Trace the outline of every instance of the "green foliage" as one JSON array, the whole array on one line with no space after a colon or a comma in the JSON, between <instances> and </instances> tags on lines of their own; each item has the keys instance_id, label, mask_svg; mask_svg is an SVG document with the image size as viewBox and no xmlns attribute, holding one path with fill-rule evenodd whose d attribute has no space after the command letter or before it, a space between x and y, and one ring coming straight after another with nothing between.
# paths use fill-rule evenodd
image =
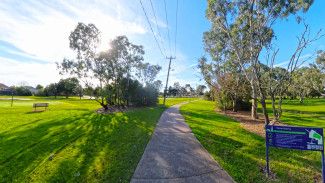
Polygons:
<instances>
[{"instance_id":1,"label":"green foliage","mask_svg":"<svg viewBox=\"0 0 325 183\"><path fill-rule=\"evenodd\" d=\"M76 52L77 56L75 60L64 59L62 63L58 64L61 74L66 73L77 76L86 83L86 88L92 87L97 89L93 91L97 101L104 109L108 109L108 105L128 106L132 103L135 105L147 105L156 104L151 97L160 90L156 87L157 91L151 90L153 87L148 87L156 82L155 79L161 68L160 66L147 63L143 63L144 50L142 45L136 45L130 42L126 36L118 36L110 42L110 47L108 50L100 52L101 53L96 52L97 45L100 40L99 30L92 24L86 25L82 23L78 23L77 27L71 33L69 38L70 42L70 48ZM140 89L144 95L136 99L130 97L140 95ZM97 86L93 86L92 84L95 79L99 83ZM143 82L144 87L137 81L137 78ZM149 91L154 93L148 94ZM135 86L132 86L132 81Z\"/></svg>"},{"instance_id":2,"label":"green foliage","mask_svg":"<svg viewBox=\"0 0 325 183\"><path fill-rule=\"evenodd\" d=\"M81 87L77 78L65 78L67 79L62 79L58 82L57 87L57 92L66 97L67 98L72 95L78 95Z\"/></svg>"},{"instance_id":3,"label":"green foliage","mask_svg":"<svg viewBox=\"0 0 325 183\"><path fill-rule=\"evenodd\" d=\"M324 93L325 75L325 74L320 71L315 65L311 65L310 67L304 67L300 68L293 73L292 78L292 84L289 88L289 91L293 98L297 98L296 97L300 98L300 101L303 102L303 100L307 97L320 96Z\"/></svg>"},{"instance_id":4,"label":"green foliage","mask_svg":"<svg viewBox=\"0 0 325 183\"><path fill-rule=\"evenodd\" d=\"M317 53L316 64L319 69L324 73L325 73L325 51L323 50L319 50Z\"/></svg>"},{"instance_id":5,"label":"green foliage","mask_svg":"<svg viewBox=\"0 0 325 183\"><path fill-rule=\"evenodd\" d=\"M27 88L23 86L20 86L16 87L11 87L11 91L12 90L14 95L23 96L32 96L32 92Z\"/></svg>"},{"instance_id":6,"label":"green foliage","mask_svg":"<svg viewBox=\"0 0 325 183\"><path fill-rule=\"evenodd\" d=\"M200 95L200 92L203 92L205 90L205 86L203 85L198 85L198 88L195 90L190 84L186 84L183 86L180 85L179 82L176 82L172 85L174 86L170 86L167 91L167 96L176 97L192 97Z\"/></svg>"},{"instance_id":7,"label":"green foliage","mask_svg":"<svg viewBox=\"0 0 325 183\"><path fill-rule=\"evenodd\" d=\"M196 89L196 94L201 96L204 95L204 90L205 92L206 86L204 85L198 85Z\"/></svg>"},{"instance_id":8,"label":"green foliage","mask_svg":"<svg viewBox=\"0 0 325 183\"><path fill-rule=\"evenodd\" d=\"M58 84L56 83L52 83L50 84L44 88L44 95L47 96L54 96L55 98L59 95L59 91L60 92L58 88Z\"/></svg>"},{"instance_id":9,"label":"green foliage","mask_svg":"<svg viewBox=\"0 0 325 183\"><path fill-rule=\"evenodd\" d=\"M229 92L233 91L220 87L220 79L225 73L240 74L238 78L244 76L251 88L252 108L252 117L256 118L257 99L259 99L262 106L266 124L269 123L268 113L266 111L265 101L267 96L265 78L263 78L263 65L260 60L260 56L263 49L268 49L271 45L272 40L274 37L274 32L272 27L277 20L288 17L289 15L307 11L314 1L293 1L289 0L277 1L262 0L254 1L246 1L240 0L236 1L226 0L208 0L208 5L206 13L206 17L211 23L211 27L209 31L205 32L203 37L205 45L205 49L211 56L213 63L207 65L206 58L199 59L199 67L204 78L208 84L216 86L218 93L220 89L225 90L219 94L220 98L220 103L224 104L225 109L229 98ZM302 52L306 46L318 38L320 36L310 39L307 31L311 32L305 24L305 30L302 34L295 53L290 60L290 71L295 68ZM300 23L301 18L297 18L297 22ZM234 104L236 100L232 99Z\"/></svg>"}]
</instances>

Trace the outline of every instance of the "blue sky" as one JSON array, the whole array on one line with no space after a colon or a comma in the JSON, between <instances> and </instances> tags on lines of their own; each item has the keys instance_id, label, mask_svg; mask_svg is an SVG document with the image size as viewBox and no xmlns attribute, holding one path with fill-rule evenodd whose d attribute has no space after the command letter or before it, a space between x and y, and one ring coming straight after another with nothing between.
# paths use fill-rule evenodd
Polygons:
<instances>
[{"instance_id":1,"label":"blue sky","mask_svg":"<svg viewBox=\"0 0 325 183\"><path fill-rule=\"evenodd\" d=\"M37 84L46 85L67 76L60 76L54 63L60 61L65 57L73 57L73 52L69 49L68 36L78 22L93 23L102 31L102 40L101 49L107 48L107 43L117 35L127 35L132 42L144 45L146 53L145 58L147 62L161 65L163 69L158 77L164 84L166 77L168 62L160 52L148 25L138 0L95 0L91 1L79 0L64 1L28 0L23 1L17 0L2 0L0 4L0 82L9 85L16 85L24 81L33 86ZM168 27L166 23L163 0L152 0L157 18L157 25L155 21L149 0L142 0L156 35L158 36L157 26L162 37L159 41L162 47L166 48L166 55L176 56L176 60L173 59L170 85L177 81L183 84L189 83L193 86L203 83L195 66L198 58L205 54L203 49L202 34L209 29L209 23L205 18L206 0L179 0L178 27L176 50L176 55L174 49L176 0L166 0L168 19ZM302 30L302 25L297 25L292 16L285 20L278 21L274 27L277 38L276 42L280 49L277 63L281 65L288 60L296 45L296 37ZM316 0L310 11L304 15L307 23L311 25L311 29L315 32L321 28L325 28L325 1ZM308 56L316 49L325 49L324 37L308 48L303 54ZM168 36L167 32L168 28L170 32L171 46L172 53L169 52Z\"/></svg>"}]
</instances>

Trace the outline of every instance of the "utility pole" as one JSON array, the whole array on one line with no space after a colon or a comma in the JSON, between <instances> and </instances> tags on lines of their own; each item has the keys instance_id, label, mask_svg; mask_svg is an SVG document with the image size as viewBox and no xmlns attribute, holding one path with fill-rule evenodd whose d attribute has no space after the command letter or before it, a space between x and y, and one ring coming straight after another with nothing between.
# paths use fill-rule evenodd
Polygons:
<instances>
[{"instance_id":1,"label":"utility pole","mask_svg":"<svg viewBox=\"0 0 325 183\"><path fill-rule=\"evenodd\" d=\"M166 98L167 92L168 83L169 79L170 68L172 59L176 59L176 57L175 57L169 56L171 57L166 57L166 59L169 59L169 64L167 76L165 89L164 92L164 97L163 104L165 105Z\"/></svg>"}]
</instances>

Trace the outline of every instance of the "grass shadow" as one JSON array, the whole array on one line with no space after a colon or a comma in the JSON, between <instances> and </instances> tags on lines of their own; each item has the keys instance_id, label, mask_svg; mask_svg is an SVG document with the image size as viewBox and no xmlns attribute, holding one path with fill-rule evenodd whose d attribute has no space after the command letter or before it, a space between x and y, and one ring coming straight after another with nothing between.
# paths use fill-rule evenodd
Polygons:
<instances>
[{"instance_id":1,"label":"grass shadow","mask_svg":"<svg viewBox=\"0 0 325 183\"><path fill-rule=\"evenodd\" d=\"M13 131L1 133L0 150L0 182L19 182L23 181L32 182L97 182L128 182L150 138L156 123L164 108L153 108L138 109L123 113L119 113L107 115L103 115L90 112L83 113L76 116L66 117L61 117L43 122L38 125L29 126L29 128L18 128Z\"/></svg>"},{"instance_id":2,"label":"grass shadow","mask_svg":"<svg viewBox=\"0 0 325 183\"><path fill-rule=\"evenodd\" d=\"M270 148L270 164L272 172L275 174L276 179L268 179L265 175L264 171L265 167L265 139L262 137L247 131L240 126L239 123L225 116L218 114L213 111L213 104L206 102L197 102L197 103L187 105L181 108L181 111L184 116L186 121L192 129L194 134L202 144L226 171L238 182L307 182L320 181L321 175L321 160L320 153L307 151Z\"/></svg>"}]
</instances>

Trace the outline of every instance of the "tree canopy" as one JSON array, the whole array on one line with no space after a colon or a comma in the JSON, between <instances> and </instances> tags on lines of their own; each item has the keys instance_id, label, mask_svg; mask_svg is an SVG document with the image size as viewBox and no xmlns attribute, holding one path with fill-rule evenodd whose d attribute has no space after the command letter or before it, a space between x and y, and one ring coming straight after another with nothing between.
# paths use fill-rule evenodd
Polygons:
<instances>
[{"instance_id":1,"label":"tree canopy","mask_svg":"<svg viewBox=\"0 0 325 183\"><path fill-rule=\"evenodd\" d=\"M77 27L71 33L69 38L70 42L70 48L76 52L76 59L65 59L57 65L61 74L67 73L75 76L82 80L86 88L92 87L95 88L94 94L97 102L103 107L107 109L109 105L128 106L130 103L134 105L149 105L156 104L159 90L159 82L154 80L161 69L161 67L157 65L152 65L148 63L144 63L144 49L142 45L132 44L126 36L118 36L109 42L109 47L106 51L97 52L96 49L100 41L100 31L92 24L88 24L78 23ZM138 97L141 102L137 101L136 103L133 97ZM139 82L138 79L143 82L144 83Z\"/></svg>"}]
</instances>

